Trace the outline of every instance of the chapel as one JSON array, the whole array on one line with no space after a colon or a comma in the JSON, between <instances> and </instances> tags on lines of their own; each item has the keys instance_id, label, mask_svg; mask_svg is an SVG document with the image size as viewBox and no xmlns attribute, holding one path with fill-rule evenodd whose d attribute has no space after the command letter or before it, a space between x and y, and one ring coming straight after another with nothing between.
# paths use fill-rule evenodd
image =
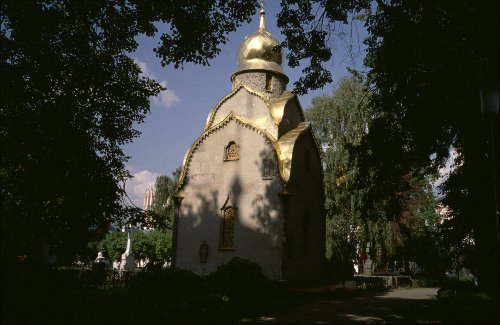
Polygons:
<instances>
[{"instance_id":1,"label":"chapel","mask_svg":"<svg viewBox=\"0 0 500 325\"><path fill-rule=\"evenodd\" d=\"M248 259L260 265L265 275L274 280L308 280L322 278L325 260L325 220L323 178L320 151L309 122L305 121L303 111L296 95L286 89L288 78L284 73L282 66L283 57L278 40L265 29L265 9L261 8L258 30L245 38L239 49L236 69L231 77L232 91L220 100L209 113L202 133L188 149L183 162L182 170L174 199L175 209L173 236L173 266L203 275L214 272L219 265L227 263L235 256Z\"/></svg>"}]
</instances>

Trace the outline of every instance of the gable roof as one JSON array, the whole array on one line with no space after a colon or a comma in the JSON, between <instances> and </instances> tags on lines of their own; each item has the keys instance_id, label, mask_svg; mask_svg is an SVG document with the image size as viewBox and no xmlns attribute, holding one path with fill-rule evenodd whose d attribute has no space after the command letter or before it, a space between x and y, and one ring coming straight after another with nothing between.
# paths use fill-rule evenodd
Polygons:
<instances>
[{"instance_id":1,"label":"gable roof","mask_svg":"<svg viewBox=\"0 0 500 325\"><path fill-rule=\"evenodd\" d=\"M242 82L229 93L229 94L222 98L210 112L207 119L204 129L205 131L212 127L217 113L222 105L243 89L247 91L248 93L261 99L266 105L269 111L269 113L275 125L279 125L284 115L286 105L291 101L295 101L297 108L302 119L302 121L305 121L303 110L297 97L292 91L286 91L278 98L269 100L265 95L248 87Z\"/></svg>"}]
</instances>

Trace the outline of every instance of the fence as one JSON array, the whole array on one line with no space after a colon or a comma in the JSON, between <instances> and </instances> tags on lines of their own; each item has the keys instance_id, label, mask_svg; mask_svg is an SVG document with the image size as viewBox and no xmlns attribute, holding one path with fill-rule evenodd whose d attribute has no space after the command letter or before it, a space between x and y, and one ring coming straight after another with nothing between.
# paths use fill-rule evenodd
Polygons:
<instances>
[{"instance_id":1,"label":"fence","mask_svg":"<svg viewBox=\"0 0 500 325\"><path fill-rule=\"evenodd\" d=\"M119 270L109 269L81 269L78 278L80 283L85 287L115 288L118 287L129 287L137 276L138 272L134 271Z\"/></svg>"}]
</instances>

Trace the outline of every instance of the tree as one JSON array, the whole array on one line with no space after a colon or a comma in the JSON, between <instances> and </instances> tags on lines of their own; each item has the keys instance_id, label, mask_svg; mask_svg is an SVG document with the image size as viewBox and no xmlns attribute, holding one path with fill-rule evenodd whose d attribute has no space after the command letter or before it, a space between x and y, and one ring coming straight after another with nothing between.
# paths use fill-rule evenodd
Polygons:
<instances>
[{"instance_id":1,"label":"tree","mask_svg":"<svg viewBox=\"0 0 500 325\"><path fill-rule=\"evenodd\" d=\"M137 48L136 35L143 34L151 36L158 32L154 22L164 22L168 26L156 51L163 64L173 64L177 67L189 62L205 64L220 51L219 45L226 42L228 32L233 31L244 21L248 21L257 4L241 0L211 1L128 1L104 0L88 2L65 0L40 1L2 1L0 5L0 63L1 75L0 136L2 140L0 163L1 190L0 203L2 242L2 254L7 264L15 260L15 255L34 255L40 242L48 242L60 257L73 254L84 246L95 227L105 227L126 213L135 213L123 209L122 198L124 191L121 185L130 176L124 165L127 159L122 150L122 145L137 137L139 132L132 127L136 123L141 123L149 112L149 98L164 90L157 82L141 75L140 69L128 55Z\"/></svg>"},{"instance_id":2,"label":"tree","mask_svg":"<svg viewBox=\"0 0 500 325\"><path fill-rule=\"evenodd\" d=\"M277 26L281 28L285 38L281 45L289 50L286 56L289 67L297 67L307 60L308 65L302 69L303 75L294 84L295 91L300 94L305 94L308 90L321 88L332 81L332 74L325 66L327 62L331 60L333 53L333 40L335 34L341 34L342 25L347 24L350 19L355 18L353 14L370 9L371 1L365 0L340 1L332 0L297 0L289 1L281 0L282 9L278 16Z\"/></svg>"},{"instance_id":3,"label":"tree","mask_svg":"<svg viewBox=\"0 0 500 325\"><path fill-rule=\"evenodd\" d=\"M133 232L132 249L136 260L143 260L147 262L146 267L149 268L161 268L165 263L170 261L172 252L171 251L171 234L156 230L141 231ZM125 252L127 241L127 232L114 231L108 233L97 245L98 249L106 255L112 261L121 260L121 255Z\"/></svg>"},{"instance_id":4,"label":"tree","mask_svg":"<svg viewBox=\"0 0 500 325\"><path fill-rule=\"evenodd\" d=\"M332 95L315 97L312 102L312 108L306 111L306 116L313 124L316 136L323 150L325 190L328 211L327 220L327 256L337 262L350 260L358 258L358 248L364 251L367 241L372 244L371 256L382 268L386 265L411 261L416 262L425 267L435 267L421 255L415 243L425 242L429 246L435 247L438 243L436 225L439 220L436 210L436 206L429 179L419 180L407 175L406 183L412 185L405 191L398 194L404 206L400 214L388 215L389 211L375 206L368 219L365 213L364 195L374 184L367 183L368 188L359 187L359 163L351 148L359 146L361 140L367 133L368 125L376 117L370 102L372 92L367 89L361 75L352 70L350 76L342 78ZM438 263L442 270L446 263Z\"/></svg>"},{"instance_id":5,"label":"tree","mask_svg":"<svg viewBox=\"0 0 500 325\"><path fill-rule=\"evenodd\" d=\"M359 194L352 186L352 180L357 172L357 167L349 151L349 146L357 145L366 131L367 125L372 118L372 111L369 105L370 92L364 85L360 74L353 73L348 77L343 77L331 95L325 95L313 98L311 108L306 111L306 117L313 125L316 137L323 151L324 173L324 182L326 198L326 205L328 209L327 222L327 257L342 261L351 260L357 256L357 245L364 246L368 234L359 229L362 225L359 214Z\"/></svg>"},{"instance_id":6,"label":"tree","mask_svg":"<svg viewBox=\"0 0 500 325\"><path fill-rule=\"evenodd\" d=\"M179 177L181 171L181 167L178 167L172 174L172 178L165 175L161 175L156 178L155 187L155 196L150 210L146 212L148 216L147 220L149 224L148 226L166 231L167 230L171 229L174 216L174 204L172 196L176 193L176 187Z\"/></svg>"},{"instance_id":7,"label":"tree","mask_svg":"<svg viewBox=\"0 0 500 325\"><path fill-rule=\"evenodd\" d=\"M372 122L358 152L360 163L361 187L366 188L368 183L372 184L363 199L366 203L364 214L368 217L373 208L383 207L389 215L399 215L404 206L404 200L398 195L411 187L410 178L421 179L438 171L450 157L451 147L458 153L454 170L442 188L446 196L444 202L453 210L453 218L450 222L448 237L459 243L468 237L473 238L479 275L483 279L484 289L498 291L498 259L491 256L498 256L498 198L494 194L498 189L498 177L494 178L486 163L492 157L491 144L485 133L488 129L480 109L479 90L491 87L498 90L498 56L499 10L497 1L409 1L403 0L379 1L339 1L327 0L305 1L296 0L292 2L282 1L283 8L278 21L286 37L283 45L289 48L288 58L292 66L298 65L300 60L310 59L310 65L302 71L306 74L296 85L299 92L320 87L331 80L324 63L331 59L332 44L328 42L336 22L347 22L361 14L368 32L366 64L368 68L368 82L374 93L371 102L377 116ZM498 124L498 115L491 120Z\"/></svg>"},{"instance_id":8,"label":"tree","mask_svg":"<svg viewBox=\"0 0 500 325\"><path fill-rule=\"evenodd\" d=\"M102 252L112 261L116 261L121 259L121 255L125 252L127 243L127 233L120 231L114 231L108 233L97 245L98 249Z\"/></svg>"},{"instance_id":9,"label":"tree","mask_svg":"<svg viewBox=\"0 0 500 325\"><path fill-rule=\"evenodd\" d=\"M366 22L370 36L367 41L369 51L366 62L370 69L369 80L377 89L373 98L374 106L382 116L371 125L369 134L362 144L374 154L366 157L371 169L376 171L381 184L389 190L373 189L379 193L391 193L384 198L396 201L397 188L393 186L395 178L412 170L417 176L436 171L448 159L451 146L458 152L455 169L443 186L446 196L444 202L454 211L453 232L461 233L461 240L468 236L473 236L477 250L479 274L488 284L484 288L497 290L498 261L490 255L498 256L496 219L487 211L491 206L492 188L484 185L490 183L491 177L483 172L487 169L484 162L488 157L488 144L484 132L484 124L479 105L479 90L498 76L498 61L498 4L469 1L452 2L442 1L429 2L421 1L409 3L405 1L397 1L387 4L381 3ZM484 39L483 35L494 32L497 36Z\"/></svg>"},{"instance_id":10,"label":"tree","mask_svg":"<svg viewBox=\"0 0 500 325\"><path fill-rule=\"evenodd\" d=\"M171 261L172 253L172 240L170 231L152 230L135 233L134 238L133 250L137 259L142 259L147 261L146 268L149 269L161 269L166 263Z\"/></svg>"}]
</instances>

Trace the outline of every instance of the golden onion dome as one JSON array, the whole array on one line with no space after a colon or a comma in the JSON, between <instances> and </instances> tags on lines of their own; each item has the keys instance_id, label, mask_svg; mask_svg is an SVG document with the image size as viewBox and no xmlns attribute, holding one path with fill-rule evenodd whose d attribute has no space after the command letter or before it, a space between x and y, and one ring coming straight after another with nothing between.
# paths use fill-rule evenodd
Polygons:
<instances>
[{"instance_id":1,"label":"golden onion dome","mask_svg":"<svg viewBox=\"0 0 500 325\"><path fill-rule=\"evenodd\" d=\"M264 17L266 16L263 7L260 12L260 23L258 31L255 32L247 36L240 46L237 61L237 68L232 78L233 79L235 75L247 70L264 70L274 72L282 75L286 78L283 72L282 65L282 54L280 44L274 36L266 30Z\"/></svg>"}]
</instances>

